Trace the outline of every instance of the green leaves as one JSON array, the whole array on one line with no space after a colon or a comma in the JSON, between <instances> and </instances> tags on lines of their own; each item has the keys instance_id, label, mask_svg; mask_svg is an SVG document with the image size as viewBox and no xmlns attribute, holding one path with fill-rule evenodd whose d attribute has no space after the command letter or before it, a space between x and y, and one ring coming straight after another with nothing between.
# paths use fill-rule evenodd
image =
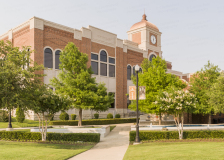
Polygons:
<instances>
[{"instance_id":1,"label":"green leaves","mask_svg":"<svg viewBox=\"0 0 224 160\"><path fill-rule=\"evenodd\" d=\"M144 59L143 64L142 62L141 66L143 70L143 73L139 73L139 86L146 86L146 100L139 100L139 108L142 112L149 113L154 113L158 114L162 112L161 111L160 106L157 105L153 103L157 100L157 97L160 91L165 91L169 88L171 87L175 87L181 89L185 88L186 84L182 82L179 78L174 75L167 73L166 61L165 61L158 56L151 61L147 60L149 59ZM129 108L134 109L136 108L136 103L137 102L133 101ZM132 76L132 81L133 79L134 84L136 84L136 77Z\"/></svg>"}]
</instances>

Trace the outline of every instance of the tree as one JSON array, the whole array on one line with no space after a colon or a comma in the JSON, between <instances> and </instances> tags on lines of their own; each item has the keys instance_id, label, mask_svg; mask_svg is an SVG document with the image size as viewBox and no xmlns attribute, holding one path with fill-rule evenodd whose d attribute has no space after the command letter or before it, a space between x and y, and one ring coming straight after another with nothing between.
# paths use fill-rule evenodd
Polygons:
<instances>
[{"instance_id":1,"label":"tree","mask_svg":"<svg viewBox=\"0 0 224 160\"><path fill-rule=\"evenodd\" d=\"M158 101L155 101L154 103L159 106L162 111L169 114L172 114L178 130L179 135L179 139L183 139L183 131L184 117L184 113L191 113L195 110L197 101L196 100L195 96L188 91L186 90L180 90L173 88L171 88L166 91L163 92L161 91L158 96ZM181 122L180 120L181 118Z\"/></svg>"},{"instance_id":2,"label":"tree","mask_svg":"<svg viewBox=\"0 0 224 160\"><path fill-rule=\"evenodd\" d=\"M18 122L23 123L24 119L25 121L25 116L24 111L21 107L20 105L18 108L17 106L16 113L16 119Z\"/></svg>"},{"instance_id":3,"label":"tree","mask_svg":"<svg viewBox=\"0 0 224 160\"><path fill-rule=\"evenodd\" d=\"M18 47L13 47L11 42L7 41L6 44L4 41L0 41L0 96L0 107L8 109L9 113L9 128L11 128L11 109L13 109L19 105L24 106L25 106L26 101L26 97L24 96L25 90L31 81L38 83L41 80L38 78L44 76L41 74L36 74L36 72L44 68L40 65L38 65L31 60L30 57L31 52L29 47L23 47L21 51L20 51ZM28 64L32 64L31 66Z\"/></svg>"},{"instance_id":4,"label":"tree","mask_svg":"<svg viewBox=\"0 0 224 160\"><path fill-rule=\"evenodd\" d=\"M56 113L60 111L68 110L71 104L71 102L70 98L63 95L58 95L54 93L51 89L48 89L46 85L41 85L43 86L39 86L39 88L32 88L32 94L28 95L30 104L27 108L33 111L37 114L37 116L39 120L39 130L42 136L42 141L46 141L47 129L47 127L52 118L55 114Z\"/></svg>"},{"instance_id":5,"label":"tree","mask_svg":"<svg viewBox=\"0 0 224 160\"><path fill-rule=\"evenodd\" d=\"M216 66L208 61L208 64L205 65L204 68L201 69L201 71L197 71L191 78L190 80L190 84L191 86L189 91L194 94L197 97L198 101L197 105L197 109L194 113L209 114L209 122L207 123L211 123L211 112L215 111L214 110L213 106L209 104L209 95L206 93L209 91L213 84L217 82L217 79L220 74L220 69Z\"/></svg>"},{"instance_id":6,"label":"tree","mask_svg":"<svg viewBox=\"0 0 224 160\"><path fill-rule=\"evenodd\" d=\"M173 86L179 89L182 89L186 87L186 84L177 77L176 76L169 73L166 73L167 71L166 61L165 61L158 56L151 61L145 58L141 65L143 72L139 74L139 86L146 86L146 99L144 100L139 100L139 110L146 113L155 113L160 116L159 123L160 125L161 123L161 114L162 112L161 107L154 103L157 99L158 95L160 91L164 91ZM129 107L130 108L134 110L136 109L136 103L134 100ZM136 84L136 80L135 76L131 76L133 81L135 85Z\"/></svg>"},{"instance_id":7,"label":"tree","mask_svg":"<svg viewBox=\"0 0 224 160\"><path fill-rule=\"evenodd\" d=\"M82 124L82 109L94 109L98 111L102 110L107 110L110 98L104 94L106 89L104 85L96 83L95 78L91 77L92 72L91 67L87 68L88 57L87 54L80 52L73 42L69 42L60 54L60 60L61 64L58 67L62 70L59 74L58 79L54 78L50 81L55 88L57 93L68 96L73 100L72 107L79 109L79 120L78 125L81 126Z\"/></svg>"},{"instance_id":8,"label":"tree","mask_svg":"<svg viewBox=\"0 0 224 160\"><path fill-rule=\"evenodd\" d=\"M219 113L219 112L223 113L224 111L224 73L221 73L216 82L212 85L210 89L207 93L208 98L209 96L209 102L208 100L209 105L213 107L215 113Z\"/></svg>"}]
</instances>

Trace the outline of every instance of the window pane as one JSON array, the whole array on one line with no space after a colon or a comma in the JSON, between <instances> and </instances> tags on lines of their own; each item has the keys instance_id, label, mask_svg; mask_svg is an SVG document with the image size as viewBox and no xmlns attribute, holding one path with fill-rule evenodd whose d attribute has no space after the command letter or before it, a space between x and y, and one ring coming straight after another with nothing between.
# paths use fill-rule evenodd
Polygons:
<instances>
[{"instance_id":1,"label":"window pane","mask_svg":"<svg viewBox=\"0 0 224 160\"><path fill-rule=\"evenodd\" d=\"M91 59L96 60L98 60L98 55L96 54L91 53Z\"/></svg>"},{"instance_id":2,"label":"window pane","mask_svg":"<svg viewBox=\"0 0 224 160\"><path fill-rule=\"evenodd\" d=\"M92 73L98 75L98 62L95 62L91 61L91 65L92 71L95 73Z\"/></svg>"},{"instance_id":3,"label":"window pane","mask_svg":"<svg viewBox=\"0 0 224 160\"><path fill-rule=\"evenodd\" d=\"M152 54L149 58L149 61L152 61L153 58L156 58L156 56Z\"/></svg>"},{"instance_id":4,"label":"window pane","mask_svg":"<svg viewBox=\"0 0 224 160\"><path fill-rule=\"evenodd\" d=\"M107 55L105 51L101 51L100 54L100 61L107 62Z\"/></svg>"},{"instance_id":5,"label":"window pane","mask_svg":"<svg viewBox=\"0 0 224 160\"><path fill-rule=\"evenodd\" d=\"M58 50L55 52L55 69L59 69L59 64L61 63L59 59L60 55L60 52L62 51Z\"/></svg>"},{"instance_id":6,"label":"window pane","mask_svg":"<svg viewBox=\"0 0 224 160\"><path fill-rule=\"evenodd\" d=\"M135 77L136 74L135 69L135 65L133 68L133 74Z\"/></svg>"},{"instance_id":7,"label":"window pane","mask_svg":"<svg viewBox=\"0 0 224 160\"><path fill-rule=\"evenodd\" d=\"M109 77L115 77L115 66L113 65L109 65Z\"/></svg>"},{"instance_id":8,"label":"window pane","mask_svg":"<svg viewBox=\"0 0 224 160\"><path fill-rule=\"evenodd\" d=\"M127 79L130 80L131 80L131 66L127 66Z\"/></svg>"},{"instance_id":9,"label":"window pane","mask_svg":"<svg viewBox=\"0 0 224 160\"><path fill-rule=\"evenodd\" d=\"M53 68L53 57L52 50L48 48L46 48L44 52L44 67L49 68Z\"/></svg>"},{"instance_id":10,"label":"window pane","mask_svg":"<svg viewBox=\"0 0 224 160\"><path fill-rule=\"evenodd\" d=\"M105 76L107 76L107 64L101 63L100 66L100 75Z\"/></svg>"},{"instance_id":11,"label":"window pane","mask_svg":"<svg viewBox=\"0 0 224 160\"><path fill-rule=\"evenodd\" d=\"M114 58L110 58L109 56L109 63L115 64L115 59Z\"/></svg>"}]
</instances>

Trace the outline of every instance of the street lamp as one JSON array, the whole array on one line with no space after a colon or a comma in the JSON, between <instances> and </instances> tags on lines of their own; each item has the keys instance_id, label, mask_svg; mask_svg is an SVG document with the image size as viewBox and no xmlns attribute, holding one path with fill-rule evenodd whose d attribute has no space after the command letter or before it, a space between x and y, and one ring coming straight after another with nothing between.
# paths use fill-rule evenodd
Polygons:
<instances>
[{"instance_id":1,"label":"street lamp","mask_svg":"<svg viewBox=\"0 0 224 160\"><path fill-rule=\"evenodd\" d=\"M140 68L137 64L135 67L136 75L136 95L137 95L136 99L137 111L136 126L136 134L135 143L140 143L139 134L139 120L138 105L138 73Z\"/></svg>"}]
</instances>

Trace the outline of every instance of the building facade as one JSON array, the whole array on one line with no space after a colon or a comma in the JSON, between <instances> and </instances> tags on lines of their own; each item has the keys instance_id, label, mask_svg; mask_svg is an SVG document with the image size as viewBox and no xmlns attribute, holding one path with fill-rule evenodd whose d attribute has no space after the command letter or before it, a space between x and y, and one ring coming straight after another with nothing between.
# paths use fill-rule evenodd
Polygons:
<instances>
[{"instance_id":1,"label":"building facade","mask_svg":"<svg viewBox=\"0 0 224 160\"><path fill-rule=\"evenodd\" d=\"M124 116L128 114L128 99L127 95L129 87L133 85L131 79L131 75L134 74L134 69L135 65L141 66L143 59L146 58L150 60L154 57L158 56L162 57L161 42L161 33L157 27L157 26L147 21L145 13L141 21L133 25L127 33L128 35L128 40L119 39L116 34L91 26L83 27L79 30L45 20L40 18L34 17L22 24L10 30L6 33L0 36L0 40L8 40L12 42L13 46L22 48L22 46L31 46L31 49L36 51L30 56L34 61L45 66L43 73L47 75L43 78L44 84L49 84L51 79L57 76L60 71L58 66L60 62L59 61L60 52L69 42L73 42L78 47L80 51L87 54L89 59L87 65L92 67L94 73L93 75L96 79L97 82L104 82L109 92L114 93L115 97L115 101L110 110L104 113L103 117L109 112L114 114L118 113ZM174 74L188 82L191 74L184 74L180 72L172 70L172 63L167 61L168 72ZM83 118L91 118L94 112L90 111L83 111ZM75 109L69 111L70 114L79 113ZM35 119L34 113L30 112L31 119Z\"/></svg>"}]
</instances>

